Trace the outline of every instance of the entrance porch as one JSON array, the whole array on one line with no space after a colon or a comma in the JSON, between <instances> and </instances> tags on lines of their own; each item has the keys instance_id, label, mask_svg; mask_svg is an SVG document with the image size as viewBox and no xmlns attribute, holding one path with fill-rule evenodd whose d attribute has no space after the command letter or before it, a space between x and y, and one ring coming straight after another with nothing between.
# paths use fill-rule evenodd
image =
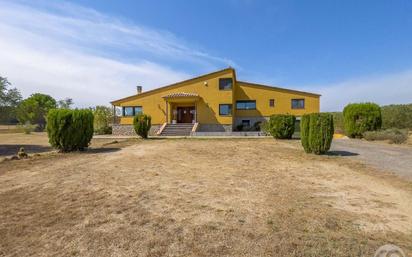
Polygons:
<instances>
[{"instance_id":1,"label":"entrance porch","mask_svg":"<svg viewBox=\"0 0 412 257\"><path fill-rule=\"evenodd\" d=\"M173 93L162 97L165 101L166 107L166 123L176 124L179 123L185 123L194 124L198 122L197 108L198 104L199 98L198 94L194 93Z\"/></svg>"}]
</instances>

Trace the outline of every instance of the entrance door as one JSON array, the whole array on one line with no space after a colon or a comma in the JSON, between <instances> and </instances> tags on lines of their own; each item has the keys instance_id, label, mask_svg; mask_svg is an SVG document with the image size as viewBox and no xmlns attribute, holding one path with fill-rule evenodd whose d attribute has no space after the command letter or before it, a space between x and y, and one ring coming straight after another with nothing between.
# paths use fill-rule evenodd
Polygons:
<instances>
[{"instance_id":1,"label":"entrance door","mask_svg":"<svg viewBox=\"0 0 412 257\"><path fill-rule=\"evenodd\" d=\"M192 120L194 120L194 114L195 108L192 106L188 107L177 107L177 123L192 123Z\"/></svg>"}]
</instances>

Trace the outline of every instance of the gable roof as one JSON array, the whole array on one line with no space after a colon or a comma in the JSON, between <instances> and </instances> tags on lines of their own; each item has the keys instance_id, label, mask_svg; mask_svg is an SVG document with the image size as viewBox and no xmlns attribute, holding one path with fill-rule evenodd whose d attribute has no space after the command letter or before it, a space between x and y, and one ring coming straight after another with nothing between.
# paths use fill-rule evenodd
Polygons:
<instances>
[{"instance_id":1,"label":"gable roof","mask_svg":"<svg viewBox=\"0 0 412 257\"><path fill-rule=\"evenodd\" d=\"M137 99L143 96L145 96L151 93L157 92L162 90L171 88L192 82L196 80L203 79L210 76L215 76L221 73L225 73L229 71L232 71L234 75L235 74L235 70L233 68L229 67L224 69L205 74L186 80L171 84L161 87L154 89L130 96L116 100L112 101L111 103L112 105L125 101L129 100L133 98Z\"/></svg>"},{"instance_id":2,"label":"gable roof","mask_svg":"<svg viewBox=\"0 0 412 257\"><path fill-rule=\"evenodd\" d=\"M294 90L285 88L277 87L261 84L254 83L243 81L236 81L236 82L246 86L262 87L261 88L276 90L290 92L290 93L305 94L313 96L320 97L321 95L319 94L303 91Z\"/></svg>"}]
</instances>

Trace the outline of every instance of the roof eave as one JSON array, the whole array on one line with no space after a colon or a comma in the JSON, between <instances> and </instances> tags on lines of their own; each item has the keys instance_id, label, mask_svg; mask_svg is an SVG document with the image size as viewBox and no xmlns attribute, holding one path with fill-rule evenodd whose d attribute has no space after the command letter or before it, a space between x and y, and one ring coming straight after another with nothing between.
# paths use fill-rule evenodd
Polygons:
<instances>
[{"instance_id":1,"label":"roof eave","mask_svg":"<svg viewBox=\"0 0 412 257\"><path fill-rule=\"evenodd\" d=\"M309 92L296 90L279 87L272 86L268 85L260 84L244 81L237 81L238 83L249 84L253 86L268 88L275 90L282 90L297 93L312 95L318 97L319 97L322 95L320 94Z\"/></svg>"},{"instance_id":2,"label":"roof eave","mask_svg":"<svg viewBox=\"0 0 412 257\"><path fill-rule=\"evenodd\" d=\"M234 71L234 68L230 67L223 69L209 73L205 74L189 79L185 80L175 83L164 86L157 88L138 94L137 94L123 98L109 102L113 105L120 103L129 99L132 98L143 96L154 92L169 88L170 87L176 86L180 84L187 83L194 80L199 79L216 74L228 71Z\"/></svg>"}]
</instances>

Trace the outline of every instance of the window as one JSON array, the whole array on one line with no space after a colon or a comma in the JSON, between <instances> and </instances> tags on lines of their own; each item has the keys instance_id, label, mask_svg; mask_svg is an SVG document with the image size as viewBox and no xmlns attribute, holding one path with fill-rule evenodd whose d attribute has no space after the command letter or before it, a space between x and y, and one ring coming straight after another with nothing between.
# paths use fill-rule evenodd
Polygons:
<instances>
[{"instance_id":1,"label":"window","mask_svg":"<svg viewBox=\"0 0 412 257\"><path fill-rule=\"evenodd\" d=\"M133 116L133 107L123 107L123 116Z\"/></svg>"},{"instance_id":2,"label":"window","mask_svg":"<svg viewBox=\"0 0 412 257\"><path fill-rule=\"evenodd\" d=\"M304 108L305 104L305 100L303 99L292 99L291 101L292 109L304 109L305 107Z\"/></svg>"},{"instance_id":3,"label":"window","mask_svg":"<svg viewBox=\"0 0 412 257\"><path fill-rule=\"evenodd\" d=\"M220 78L219 81L219 90L231 90L232 88L232 83L233 85L232 78Z\"/></svg>"},{"instance_id":4,"label":"window","mask_svg":"<svg viewBox=\"0 0 412 257\"><path fill-rule=\"evenodd\" d=\"M249 128L250 126L250 120L242 120L242 126L245 128Z\"/></svg>"},{"instance_id":5,"label":"window","mask_svg":"<svg viewBox=\"0 0 412 257\"><path fill-rule=\"evenodd\" d=\"M134 109L134 115L141 113L142 113L142 107L140 106L135 106Z\"/></svg>"},{"instance_id":6,"label":"window","mask_svg":"<svg viewBox=\"0 0 412 257\"><path fill-rule=\"evenodd\" d=\"M227 116L231 115L232 111L232 105L230 104L219 104L219 115L223 116Z\"/></svg>"},{"instance_id":7,"label":"window","mask_svg":"<svg viewBox=\"0 0 412 257\"><path fill-rule=\"evenodd\" d=\"M273 99L269 99L269 105L270 107L274 107L275 105L275 100Z\"/></svg>"},{"instance_id":8,"label":"window","mask_svg":"<svg viewBox=\"0 0 412 257\"><path fill-rule=\"evenodd\" d=\"M140 106L130 106L126 107L123 107L123 116L134 116L139 113L142 113L142 107Z\"/></svg>"},{"instance_id":9,"label":"window","mask_svg":"<svg viewBox=\"0 0 412 257\"><path fill-rule=\"evenodd\" d=\"M236 104L236 109L239 110L255 110L256 108L256 101L254 100L244 100L242 101L237 101Z\"/></svg>"}]
</instances>

